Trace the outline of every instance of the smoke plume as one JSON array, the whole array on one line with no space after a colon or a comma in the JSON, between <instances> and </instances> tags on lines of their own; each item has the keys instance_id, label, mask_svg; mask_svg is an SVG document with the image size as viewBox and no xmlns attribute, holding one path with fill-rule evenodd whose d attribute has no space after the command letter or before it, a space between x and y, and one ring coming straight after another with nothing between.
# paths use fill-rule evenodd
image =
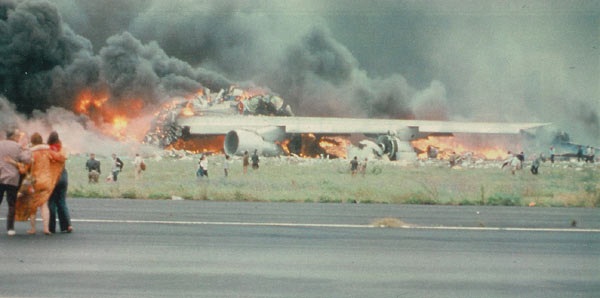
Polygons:
<instances>
[{"instance_id":1,"label":"smoke plume","mask_svg":"<svg viewBox=\"0 0 600 298\"><path fill-rule=\"evenodd\" d=\"M53 107L71 110L82 89L107 94L110 104L121 109L135 99L147 105L155 105L175 96L190 94L202 87L218 90L234 84L265 87L284 98L297 115L497 121L528 121L551 122L570 132L577 142L600 140L600 85L598 79L600 64L598 44L600 5L596 2L581 2L574 6L560 1L527 1L517 4L501 1L378 1L371 3L340 1L159 1L127 0L91 1L83 0L24 1L0 0L0 93L16 106L17 111L30 115L34 110L47 111Z\"/></svg>"}]
</instances>

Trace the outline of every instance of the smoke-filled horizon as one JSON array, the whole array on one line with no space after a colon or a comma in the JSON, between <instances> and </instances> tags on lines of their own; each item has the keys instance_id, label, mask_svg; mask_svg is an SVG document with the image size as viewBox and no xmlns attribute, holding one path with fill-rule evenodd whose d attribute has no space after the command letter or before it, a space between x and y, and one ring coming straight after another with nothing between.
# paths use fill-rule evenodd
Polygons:
<instances>
[{"instance_id":1,"label":"smoke-filled horizon","mask_svg":"<svg viewBox=\"0 0 600 298\"><path fill-rule=\"evenodd\" d=\"M72 110L75 97L84 89L109 93L112 104L118 107L132 99L141 99L148 105L197 91L203 86L216 90L233 84L264 87L283 97L297 115L450 120L551 122L571 135L575 141L597 143L600 138L600 3L596 1L563 2L559 1L406 1L244 1L167 1L121 0L101 1L79 0L27 1L0 0L0 94L16 105L17 110L24 113L56 107Z\"/></svg>"}]
</instances>

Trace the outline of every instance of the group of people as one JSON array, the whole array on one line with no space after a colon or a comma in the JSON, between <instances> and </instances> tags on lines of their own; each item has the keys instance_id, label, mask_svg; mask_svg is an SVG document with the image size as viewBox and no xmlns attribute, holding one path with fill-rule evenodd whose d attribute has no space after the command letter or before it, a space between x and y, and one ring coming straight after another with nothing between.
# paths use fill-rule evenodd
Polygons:
<instances>
[{"instance_id":1,"label":"group of people","mask_svg":"<svg viewBox=\"0 0 600 298\"><path fill-rule=\"evenodd\" d=\"M60 232L69 233L73 231L68 208L66 202L66 196L68 185L68 175L65 165L67 155L57 132L51 132L45 144L41 135L36 132L28 139L24 133L15 129L6 131L4 139L0 140L0 205L6 194L6 200L8 205L7 224L7 232L9 236L15 235L15 221L29 221L31 226L27 233L36 234L36 219L38 211L40 211L43 223L43 234L50 235L56 232L56 220L58 216Z\"/></svg>"},{"instance_id":2,"label":"group of people","mask_svg":"<svg viewBox=\"0 0 600 298\"><path fill-rule=\"evenodd\" d=\"M577 157L578 162L579 161L583 161L593 163L595 159L595 148L591 146L587 146L585 154L584 154L582 146L578 146Z\"/></svg>"},{"instance_id":3,"label":"group of people","mask_svg":"<svg viewBox=\"0 0 600 298\"><path fill-rule=\"evenodd\" d=\"M577 151L575 157L576 157L578 162L585 161L583 162L590 163L594 163L595 159L595 152L596 148L592 146L587 146L585 149L585 153L583 146L579 145L578 147L577 145ZM552 164L554 163L556 154L555 146L551 146L549 150L550 160Z\"/></svg>"},{"instance_id":4,"label":"group of people","mask_svg":"<svg viewBox=\"0 0 600 298\"><path fill-rule=\"evenodd\" d=\"M524 152L521 151L520 153L516 154L511 153L511 151L508 151L508 156L503 163L502 168L509 166L511 170L512 175L515 175L516 171L522 169L525 161L525 157ZM531 165L530 170L532 174L537 175L539 172L539 168L542 161L544 159L542 154L535 157ZM551 161L554 157L551 154Z\"/></svg>"},{"instance_id":5,"label":"group of people","mask_svg":"<svg viewBox=\"0 0 600 298\"><path fill-rule=\"evenodd\" d=\"M350 166L351 174L354 178L359 172L363 177L366 173L366 171L368 160L366 157L362 163L361 164L358 160L358 156L354 156L354 157L350 162Z\"/></svg>"},{"instance_id":6,"label":"group of people","mask_svg":"<svg viewBox=\"0 0 600 298\"><path fill-rule=\"evenodd\" d=\"M248 152L249 151L245 151L242 157L243 174L247 174L247 170L250 165L253 167L251 168L255 170L259 169L259 164L260 160L257 149L256 149L251 157ZM199 159L197 168L196 173L196 177L204 177L208 178L208 161L207 156L203 154ZM231 163L231 159L229 155L225 154L223 162L223 169L224 177L228 177Z\"/></svg>"},{"instance_id":7,"label":"group of people","mask_svg":"<svg viewBox=\"0 0 600 298\"><path fill-rule=\"evenodd\" d=\"M512 154L509 150L508 154L508 158L504 162L502 168L506 166L510 166L512 174L514 175L516 171L522 169L525 158L523 152L516 154ZM588 146L586 150L586 154L584 156L582 146L579 146L576 155L578 163L582 161L593 163L595 159L595 150L593 146ZM541 154L533 159L530 170L532 174L537 175L539 172L539 168L542 162L546 160L543 154ZM554 146L549 147L549 159L552 164L554 164L556 156L556 151Z\"/></svg>"},{"instance_id":8,"label":"group of people","mask_svg":"<svg viewBox=\"0 0 600 298\"><path fill-rule=\"evenodd\" d=\"M89 158L86 162L85 166L88 172L88 183L98 183L101 172L101 166L100 161L96 159L95 153L90 153ZM111 161L112 165L111 169L111 173L106 179L107 181L112 182L117 182L119 173L123 170L124 164L122 160L113 152ZM136 153L135 158L133 162L135 173L135 179L137 180L141 178L142 172L146 170L146 165L143 159L140 155Z\"/></svg>"}]
</instances>

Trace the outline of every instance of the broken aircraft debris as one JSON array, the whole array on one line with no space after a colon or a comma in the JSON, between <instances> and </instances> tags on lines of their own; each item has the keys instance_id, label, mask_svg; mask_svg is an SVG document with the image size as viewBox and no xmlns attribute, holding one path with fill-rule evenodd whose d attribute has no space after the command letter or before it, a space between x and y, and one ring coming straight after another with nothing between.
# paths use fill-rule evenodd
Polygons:
<instances>
[{"instance_id":1,"label":"broken aircraft debris","mask_svg":"<svg viewBox=\"0 0 600 298\"><path fill-rule=\"evenodd\" d=\"M157 114L150 130L145 138L145 142L162 147L200 152L204 151L221 152L231 155L239 155L256 150L264 156L289 155L296 155L308 157L325 156L346 158L351 139L357 140L358 147L377 157L384 157L391 160L404 159L414 159L416 154L411 141L432 136L451 136L456 133L471 134L504 134L517 135L535 130L547 123L499 123L377 119L313 117L296 117L280 97L263 92L254 93L233 87L226 92L211 93L207 88L191 99L176 99Z\"/></svg>"}]
</instances>

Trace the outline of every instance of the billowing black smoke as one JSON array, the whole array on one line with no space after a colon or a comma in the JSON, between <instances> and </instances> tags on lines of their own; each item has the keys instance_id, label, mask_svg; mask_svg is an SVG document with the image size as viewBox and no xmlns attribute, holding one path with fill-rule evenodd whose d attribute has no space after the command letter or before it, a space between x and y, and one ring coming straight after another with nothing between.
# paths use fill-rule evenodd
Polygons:
<instances>
[{"instance_id":1,"label":"billowing black smoke","mask_svg":"<svg viewBox=\"0 0 600 298\"><path fill-rule=\"evenodd\" d=\"M134 98L152 105L170 97L195 92L202 86L216 91L233 85L261 87L281 96L297 115L501 121L554 122L584 140L599 136L598 71L597 18L599 6L594 2L570 4L537 2L527 6L492 5L487 1L448 4L443 1L373 1L263 1L111 0L101 1L79 0L23 1L0 0L0 93L24 112L58 106L70 110L77 95L84 89L108 93L110 102L119 103Z\"/></svg>"},{"instance_id":2,"label":"billowing black smoke","mask_svg":"<svg viewBox=\"0 0 600 298\"><path fill-rule=\"evenodd\" d=\"M69 79L70 71L77 71L76 67L71 66L75 60L88 56L91 51L91 43L73 33L69 27L64 25L57 10L53 5L43 2L19 2L5 1L0 3L0 30L2 37L0 41L0 90L8 99L16 104L19 111L30 113L35 109L48 109L53 103L55 97L53 93L55 84Z\"/></svg>"},{"instance_id":3,"label":"billowing black smoke","mask_svg":"<svg viewBox=\"0 0 600 298\"><path fill-rule=\"evenodd\" d=\"M36 109L44 111L53 106L60 106L71 110L78 93L85 89L96 91L107 90L113 103L134 98L141 99L150 104L159 102L170 96L185 95L197 91L203 86L211 88L220 88L229 86L230 82L218 74L199 68L193 68L187 63L169 56L154 42L145 45L127 32L113 36L107 40L107 45L100 50L98 55L93 54L92 45L87 39L74 33L68 25L63 22L59 13L54 5L43 1L26 1L22 2L4 1L0 3L0 28L2 35L0 42L0 93L16 105L17 111L29 114Z\"/></svg>"}]
</instances>

